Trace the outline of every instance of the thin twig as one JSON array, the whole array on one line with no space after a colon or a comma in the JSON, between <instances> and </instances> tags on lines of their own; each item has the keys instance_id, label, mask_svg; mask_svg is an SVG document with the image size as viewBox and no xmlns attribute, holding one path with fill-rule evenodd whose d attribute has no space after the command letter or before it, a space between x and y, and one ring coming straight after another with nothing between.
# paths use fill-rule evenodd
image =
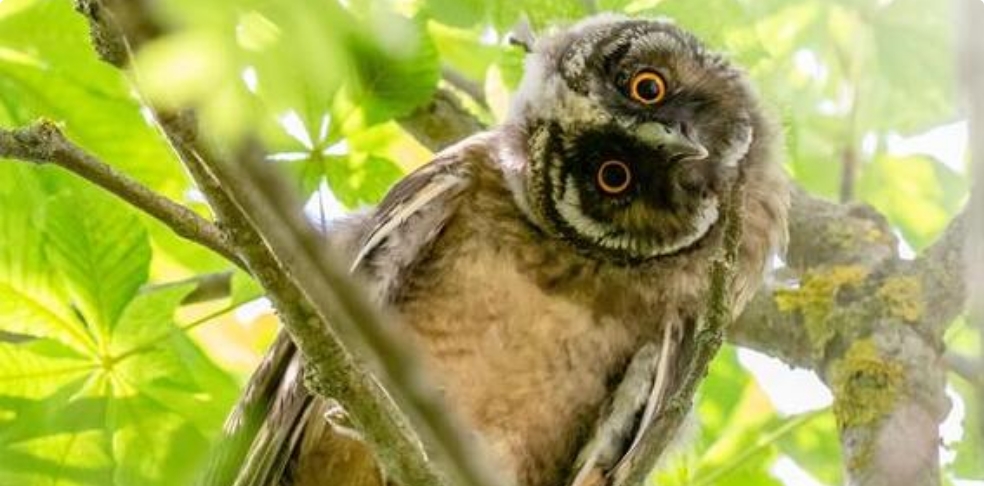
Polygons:
<instances>
[{"instance_id":1,"label":"thin twig","mask_svg":"<svg viewBox=\"0 0 984 486\"><path fill-rule=\"evenodd\" d=\"M152 292L171 287L195 284L195 289L184 298L181 303L184 305L188 305L222 299L231 296L232 272L218 272L199 275L186 279L177 281L148 285L142 288L142 292Z\"/></svg>"},{"instance_id":2,"label":"thin twig","mask_svg":"<svg viewBox=\"0 0 984 486\"><path fill-rule=\"evenodd\" d=\"M223 232L219 228L192 211L158 194L81 149L66 138L59 128L51 121L40 121L26 128L11 130L0 129L0 156L40 164L55 164L99 186L165 224L177 234L188 240L202 245L216 252L238 266L244 266Z\"/></svg>"},{"instance_id":3,"label":"thin twig","mask_svg":"<svg viewBox=\"0 0 984 486\"><path fill-rule=\"evenodd\" d=\"M474 100L479 105L483 108L489 109L486 97L483 89L481 85L466 76L462 73L449 66L444 66L441 71L443 79L454 88L464 93Z\"/></svg>"},{"instance_id":4,"label":"thin twig","mask_svg":"<svg viewBox=\"0 0 984 486\"><path fill-rule=\"evenodd\" d=\"M984 387L984 376L979 371L984 368L984 364L980 358L975 359L969 356L962 355L952 351L944 353L944 361L946 362L947 368L971 384L978 387Z\"/></svg>"}]
</instances>

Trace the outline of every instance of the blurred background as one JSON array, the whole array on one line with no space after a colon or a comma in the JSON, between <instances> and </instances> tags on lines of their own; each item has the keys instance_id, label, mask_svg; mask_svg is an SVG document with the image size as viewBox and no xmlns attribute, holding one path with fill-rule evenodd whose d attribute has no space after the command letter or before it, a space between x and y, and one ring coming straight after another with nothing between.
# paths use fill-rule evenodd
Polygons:
<instances>
[{"instance_id":1,"label":"blurred background","mask_svg":"<svg viewBox=\"0 0 984 486\"><path fill-rule=\"evenodd\" d=\"M169 33L138 51L134 67L126 74L100 62L91 49L86 21L63 0L0 0L0 128L22 127L41 117L56 121L82 147L160 193L207 214L204 202L140 104L143 98L163 106L196 106L208 135L222 142L255 131L271 151L271 161L290 171L312 220L330 227L331 218L377 201L392 183L433 155L399 127L398 120L429 101L438 87L454 92L468 110L489 126L503 119L522 73L523 51L507 43L508 33L524 18L536 33L601 10L671 18L744 66L786 129L786 169L807 191L836 200L869 202L889 219L908 259L932 242L968 197L967 123L956 102L955 21L952 2L937 0L542 0L515 2L508 0L162 0L154 4ZM277 329L276 319L257 285L234 271L228 297L190 305L185 299L203 275L232 271L224 260L173 235L167 228L57 169L1 161L0 166L0 485L185 484ZM841 485L842 465L830 394L814 375L753 352L726 346L701 389L694 443L681 449L657 476L661 485ZM953 406L942 427L945 485L984 486L984 394L953 373L947 390ZM982 356L982 334L961 319L947 332L947 347L965 356Z\"/></svg>"}]
</instances>

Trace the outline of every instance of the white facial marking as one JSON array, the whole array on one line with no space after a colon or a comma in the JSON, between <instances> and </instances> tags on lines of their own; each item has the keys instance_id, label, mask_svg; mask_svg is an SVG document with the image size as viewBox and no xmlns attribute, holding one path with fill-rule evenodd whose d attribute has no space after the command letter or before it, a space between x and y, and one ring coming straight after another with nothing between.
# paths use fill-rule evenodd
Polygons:
<instances>
[{"instance_id":1,"label":"white facial marking","mask_svg":"<svg viewBox=\"0 0 984 486\"><path fill-rule=\"evenodd\" d=\"M694 230L681 236L676 240L665 242L646 241L629 233L608 227L585 214L581 209L581 197L574 176L568 176L564 182L562 196L554 199L559 216L583 237L606 249L618 251L630 251L638 256L647 257L655 257L674 253L692 245L702 238L719 218L716 197L703 201L695 217Z\"/></svg>"}]
</instances>

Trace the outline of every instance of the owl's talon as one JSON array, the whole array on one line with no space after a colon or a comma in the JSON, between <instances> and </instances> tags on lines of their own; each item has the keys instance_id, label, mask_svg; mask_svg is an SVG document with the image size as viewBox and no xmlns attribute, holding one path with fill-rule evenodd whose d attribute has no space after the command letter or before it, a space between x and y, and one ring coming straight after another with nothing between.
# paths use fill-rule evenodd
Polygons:
<instances>
[{"instance_id":1,"label":"owl's talon","mask_svg":"<svg viewBox=\"0 0 984 486\"><path fill-rule=\"evenodd\" d=\"M353 427L349 418L347 411L336 401L332 399L328 399L322 416L332 430L338 435L358 441L363 442L365 441L360 431Z\"/></svg>"}]
</instances>

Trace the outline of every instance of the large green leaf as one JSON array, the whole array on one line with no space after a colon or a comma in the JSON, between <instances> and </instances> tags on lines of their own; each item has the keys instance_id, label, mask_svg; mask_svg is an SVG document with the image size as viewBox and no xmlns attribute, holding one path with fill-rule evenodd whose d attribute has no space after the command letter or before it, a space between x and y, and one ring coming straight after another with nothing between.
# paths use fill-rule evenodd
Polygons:
<instances>
[{"instance_id":1,"label":"large green leaf","mask_svg":"<svg viewBox=\"0 0 984 486\"><path fill-rule=\"evenodd\" d=\"M24 126L41 117L57 121L73 141L101 159L168 197L183 200L189 181L165 142L145 118L128 80L120 71L98 60L89 42L88 27L83 17L72 11L71 2L6 0L0 4L0 127ZM197 270L214 269L216 265L200 265L182 256L190 252L203 253L191 244L173 237L167 238L155 223L155 240L162 240L158 245L162 257L173 253L179 263ZM28 248L41 249L38 244Z\"/></svg>"},{"instance_id":2,"label":"large green leaf","mask_svg":"<svg viewBox=\"0 0 984 486\"><path fill-rule=\"evenodd\" d=\"M427 102L433 94L440 76L440 62L436 48L422 23L393 15L387 21L392 32L385 41L377 35L355 34L348 39L347 46L351 52L355 82L350 87L351 103L361 112L365 125L371 125L407 114L413 109ZM395 49L398 44L401 48Z\"/></svg>"},{"instance_id":3,"label":"large green leaf","mask_svg":"<svg viewBox=\"0 0 984 486\"><path fill-rule=\"evenodd\" d=\"M48 256L60 274L76 305L88 325L99 331L100 341L105 341L111 333L123 309L146 280L150 258L149 238L139 219L133 212L120 207L119 202L90 188L75 185L49 200L45 222L46 234L49 240Z\"/></svg>"},{"instance_id":4,"label":"large green leaf","mask_svg":"<svg viewBox=\"0 0 984 486\"><path fill-rule=\"evenodd\" d=\"M95 365L93 361L52 340L43 339L19 344L6 343L0 342L0 397L8 398L39 399L49 395L66 383L75 381L90 372ZM6 414L0 410L0 419L7 419Z\"/></svg>"},{"instance_id":5,"label":"large green leaf","mask_svg":"<svg viewBox=\"0 0 984 486\"><path fill-rule=\"evenodd\" d=\"M140 294L126 305L113 335L108 354L93 357L83 356L51 340L38 340L20 344L0 343L0 425L0 477L16 478L19 485L47 484L55 478L66 484L154 485L183 484L205 455L209 438L218 431L230 403L234 400L238 389L233 379L216 367L174 324L173 313L193 287L186 285Z\"/></svg>"},{"instance_id":6,"label":"large green leaf","mask_svg":"<svg viewBox=\"0 0 984 486\"><path fill-rule=\"evenodd\" d=\"M148 238L138 217L118 201L60 173L4 164L0 165L0 196L4 204L0 213L0 241L22 242L28 245L0 244L0 329L30 336L26 341L0 343L0 484L130 485L183 483L205 452L209 438L217 432L237 390L236 383L220 369L175 325L173 314L193 286L169 286L150 293L138 291L146 283L150 259Z\"/></svg>"}]
</instances>

